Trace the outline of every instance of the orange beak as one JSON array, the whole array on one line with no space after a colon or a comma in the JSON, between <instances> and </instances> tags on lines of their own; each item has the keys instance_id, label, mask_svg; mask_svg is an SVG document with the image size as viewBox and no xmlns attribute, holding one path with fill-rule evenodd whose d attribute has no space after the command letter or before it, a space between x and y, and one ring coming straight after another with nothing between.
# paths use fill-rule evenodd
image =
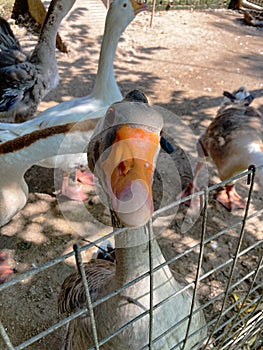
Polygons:
<instances>
[{"instance_id":1,"label":"orange beak","mask_svg":"<svg viewBox=\"0 0 263 350\"><path fill-rule=\"evenodd\" d=\"M141 12L147 10L147 6L146 2L142 2L134 0L130 0L134 11L135 16L136 15Z\"/></svg>"},{"instance_id":2,"label":"orange beak","mask_svg":"<svg viewBox=\"0 0 263 350\"><path fill-rule=\"evenodd\" d=\"M102 162L102 168L104 172L108 189L111 199L112 208L116 213L119 218L124 225L132 227L136 227L144 225L151 217L153 212L152 184L155 160L159 149L159 134L146 131L139 128L134 128L127 125L123 125L117 130L114 142L107 159Z\"/></svg>"}]
</instances>

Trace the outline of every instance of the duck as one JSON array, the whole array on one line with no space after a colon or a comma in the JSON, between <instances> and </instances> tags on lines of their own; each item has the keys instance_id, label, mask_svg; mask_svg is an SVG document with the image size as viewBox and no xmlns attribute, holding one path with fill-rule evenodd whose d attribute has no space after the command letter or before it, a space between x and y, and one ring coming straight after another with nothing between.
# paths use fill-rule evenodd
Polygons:
<instances>
[{"instance_id":1,"label":"duck","mask_svg":"<svg viewBox=\"0 0 263 350\"><path fill-rule=\"evenodd\" d=\"M94 87L89 95L63 102L42 112L35 118L22 123L15 124L9 123L0 123L0 142L8 141L18 136L21 136L36 130L74 122L76 123L81 120L102 117L111 103L122 100L123 97L115 79L113 63L115 54L120 37L128 25L135 17L139 13L147 9L147 4L143 2L138 2L134 0L113 0L110 6L106 16L104 32L100 53L98 67ZM87 184L93 184L93 178L88 169L82 173L78 168L80 165L86 168L87 162L87 158L85 153L80 153L65 160L69 165L68 169L63 168L63 177L61 189L61 195L73 200L84 201L87 197L78 184L77 181ZM47 159L42 161L39 165L43 167L52 167L54 160ZM76 184L75 186L69 185L69 177L72 173Z\"/></svg>"},{"instance_id":2,"label":"duck","mask_svg":"<svg viewBox=\"0 0 263 350\"><path fill-rule=\"evenodd\" d=\"M257 167L263 165L263 144L262 140L263 118L262 114L255 108L250 105L254 98L252 94L243 85L231 93L227 91L223 92L224 98L220 106L214 119L207 128L203 135L200 136L198 144L198 154L201 159L212 159L217 169L220 180L224 181L248 169L251 164ZM246 208L246 202L237 192L235 188L235 181L231 181L215 194L216 200L224 206L229 211ZM177 199L185 197L198 190L196 183L196 179L204 164L204 160L200 160L197 165L193 180L182 192ZM259 169L257 173L260 183L263 184L263 169Z\"/></svg>"},{"instance_id":3,"label":"duck","mask_svg":"<svg viewBox=\"0 0 263 350\"><path fill-rule=\"evenodd\" d=\"M149 273L149 235L148 224L153 214L153 200L152 185L154 171L160 147L160 142L163 125L163 118L159 111L147 104L136 101L124 100L111 105L103 118L98 123L88 146L87 156L90 169L97 177L108 201L113 227L123 227L128 228L115 236L115 262L104 259L91 259L84 267L91 297L93 303L112 292L117 290L141 275ZM148 348L149 331L150 279L147 275L138 282L96 306L93 310L97 329L98 340L103 342L99 347L104 350L119 349L126 350ZM154 272L153 283L153 305L161 304L153 310L153 349L167 350L184 340L192 298L191 292L185 291L179 292L183 287L173 276L168 266L166 265ZM79 272L74 272L63 281L58 299L58 311L67 315L87 306L83 284ZM94 346L89 312L69 322L61 349L66 350L80 350ZM197 303L190 327L190 335L185 344L185 349L191 349L198 345L206 335L205 319L202 311L197 309ZM157 242L152 239L153 268L165 263L165 259ZM132 323L105 342L103 340L121 327L128 322Z\"/></svg>"},{"instance_id":4,"label":"duck","mask_svg":"<svg viewBox=\"0 0 263 350\"><path fill-rule=\"evenodd\" d=\"M30 55L26 55L22 50L9 25L2 17L0 22L2 29L0 30L2 34L0 37L1 41L0 70L0 74L2 78L0 84L0 112L10 112L6 115L13 115L15 122L22 122L33 117L37 110L39 104L46 95L58 85L59 79L59 75L55 53L56 49L56 37L59 26L62 20L71 9L76 0L52 0L40 32L38 41L33 51ZM6 34L6 39L3 34Z\"/></svg>"}]
</instances>

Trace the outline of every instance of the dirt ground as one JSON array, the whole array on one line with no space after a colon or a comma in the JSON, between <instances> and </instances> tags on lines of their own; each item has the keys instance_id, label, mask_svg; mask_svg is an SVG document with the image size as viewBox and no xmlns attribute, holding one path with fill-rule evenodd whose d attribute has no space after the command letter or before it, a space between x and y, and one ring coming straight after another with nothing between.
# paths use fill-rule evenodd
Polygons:
<instances>
[{"instance_id":1,"label":"dirt ground","mask_svg":"<svg viewBox=\"0 0 263 350\"><path fill-rule=\"evenodd\" d=\"M191 162L187 161L188 156L196 158L194 145L197 137L211 121L222 100L222 91L231 91L243 85L256 96L253 105L263 111L263 29L247 26L244 21L242 13L225 10L200 12L194 11L180 11L157 13L150 29L150 13L140 14L130 25L121 38L115 59L115 76L123 94L134 88L140 88L149 96L152 103L168 109L177 115L186 130L185 134L178 134L171 118L167 118L166 131L178 146L172 156L161 155L157 168L159 176L155 183L156 205L171 203L192 177ZM6 250L11 265L17 272L11 278L72 250L73 242L84 246L83 236L92 239L111 231L109 227L100 222L109 223L109 216L100 203L93 188L85 188L90 197L83 205L55 195L54 174L52 170L34 166L25 176L31 192L28 203L8 224L1 228L0 250ZM75 269L74 258L69 259L3 291L0 296L1 320L12 342L17 345L57 322L59 318L57 311L57 298L62 282L69 273ZM70 54L56 53L61 77L59 86L45 98L39 107L40 111L62 101L89 94L94 83L103 28L103 21L92 25L88 22L89 8L83 0L74 6L67 20L63 22L60 32L70 50ZM202 217L197 217L196 221L187 214L185 205L181 205L160 227L158 240L166 258L170 258L200 242ZM234 280L239 280L255 268L261 255L263 234L261 214L250 219L247 223L242 249L256 245L239 259ZM207 272L233 256L240 232L240 224L219 237L212 240L206 245L202 271ZM229 213L215 201L210 192L208 215L207 238L242 219L243 211ZM199 301L204 303L225 289L230 265L220 269L199 285ZM194 250L170 266L182 280L192 281L197 264L198 250ZM41 350L60 349L64 328L31 345L28 349ZM22 27L12 26L24 49L30 51L36 40L36 35ZM262 190L256 182L250 210L250 214L262 208L263 198ZM219 310L220 301L208 306L205 310L207 321ZM208 163L209 185L219 181L215 167ZM249 288L252 277L248 277L234 291L240 295ZM247 199L248 193L246 179L242 179L236 188ZM262 294L262 288L258 288L253 296ZM87 261L92 254L88 251L84 257ZM183 230L183 222L190 225L187 230ZM6 348L0 339L0 349ZM56 180L61 175L55 172ZM262 270L258 280L262 280Z\"/></svg>"}]
</instances>

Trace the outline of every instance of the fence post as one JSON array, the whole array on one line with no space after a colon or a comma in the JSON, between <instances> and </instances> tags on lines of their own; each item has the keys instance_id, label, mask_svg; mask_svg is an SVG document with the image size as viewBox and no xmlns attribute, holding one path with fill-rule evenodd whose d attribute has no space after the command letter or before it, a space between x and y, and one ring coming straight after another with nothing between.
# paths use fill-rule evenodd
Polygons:
<instances>
[{"instance_id":1,"label":"fence post","mask_svg":"<svg viewBox=\"0 0 263 350\"><path fill-rule=\"evenodd\" d=\"M155 11L156 4L156 0L153 0L152 9L151 17L150 24L150 28L154 27L153 26L153 19Z\"/></svg>"}]
</instances>

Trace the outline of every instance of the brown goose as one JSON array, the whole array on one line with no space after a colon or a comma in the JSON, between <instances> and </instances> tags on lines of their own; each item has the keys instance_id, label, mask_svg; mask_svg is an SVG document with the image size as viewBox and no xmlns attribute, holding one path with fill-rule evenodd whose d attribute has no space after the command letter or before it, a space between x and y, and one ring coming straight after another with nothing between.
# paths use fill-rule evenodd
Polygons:
<instances>
[{"instance_id":1,"label":"brown goose","mask_svg":"<svg viewBox=\"0 0 263 350\"><path fill-rule=\"evenodd\" d=\"M152 182L154 167L160 147L160 136L163 125L162 115L146 103L124 101L113 104L108 110L105 116L98 124L88 148L89 167L99 179L102 187L109 200L113 225L119 227L124 225L130 227L127 231L115 237L115 244L116 264L103 260L92 260L84 266L93 302L124 285L139 276L149 271L148 234L146 227L142 226L151 218L153 210L152 189ZM154 305L168 298L167 302L156 308L153 313L153 349L169 350L184 339L187 324L187 320L178 323L189 315L191 300L191 293L185 291L170 299L168 299L183 287L173 277L167 265L154 273L154 291L153 301ZM123 325L148 310L150 297L149 276L95 307L94 311L99 342ZM126 350L130 349L137 350L147 346L149 339L149 317L147 313L140 319L134 322L100 347L103 350L121 349ZM88 349L94 345L89 315L85 314L69 323L63 347L64 350L77 350ZM64 280L59 298L59 311L69 313L85 306L85 295L83 285L78 273L74 273ZM191 324L190 333L197 332L187 340L185 348L189 350L206 336L206 330L198 331L205 323L203 313L199 311L194 316ZM161 264L165 261L157 242L153 240L153 263L155 267Z\"/></svg>"},{"instance_id":2,"label":"brown goose","mask_svg":"<svg viewBox=\"0 0 263 350\"><path fill-rule=\"evenodd\" d=\"M263 164L263 144L262 140L263 120L263 115L249 104L253 101L252 95L247 91L245 87L241 87L232 93L224 92L224 100L217 113L215 118L208 127L204 134L199 140L199 156L208 156L212 158L217 168L220 179L223 181L247 169L251 165L259 166ZM225 188L216 194L216 199L230 211L235 209L244 208L245 204L244 200L239 196L235 189L235 184L230 182ZM181 198L189 195L198 189L195 184L195 180L204 162L198 162L194 179L188 186L179 196ZM263 185L263 170L261 169L258 173L260 181Z\"/></svg>"},{"instance_id":3,"label":"brown goose","mask_svg":"<svg viewBox=\"0 0 263 350\"><path fill-rule=\"evenodd\" d=\"M4 19L1 19L0 24L2 28L0 38L0 73L1 77L0 86L0 112L7 112L15 117L15 122L21 122L31 118L35 113L39 104L46 94L56 87L59 81L59 77L55 53L56 47L56 37L59 26L62 20L70 10L75 2L75 0L52 0L42 27L38 41L31 55L27 56L22 50L9 25Z\"/></svg>"}]
</instances>

